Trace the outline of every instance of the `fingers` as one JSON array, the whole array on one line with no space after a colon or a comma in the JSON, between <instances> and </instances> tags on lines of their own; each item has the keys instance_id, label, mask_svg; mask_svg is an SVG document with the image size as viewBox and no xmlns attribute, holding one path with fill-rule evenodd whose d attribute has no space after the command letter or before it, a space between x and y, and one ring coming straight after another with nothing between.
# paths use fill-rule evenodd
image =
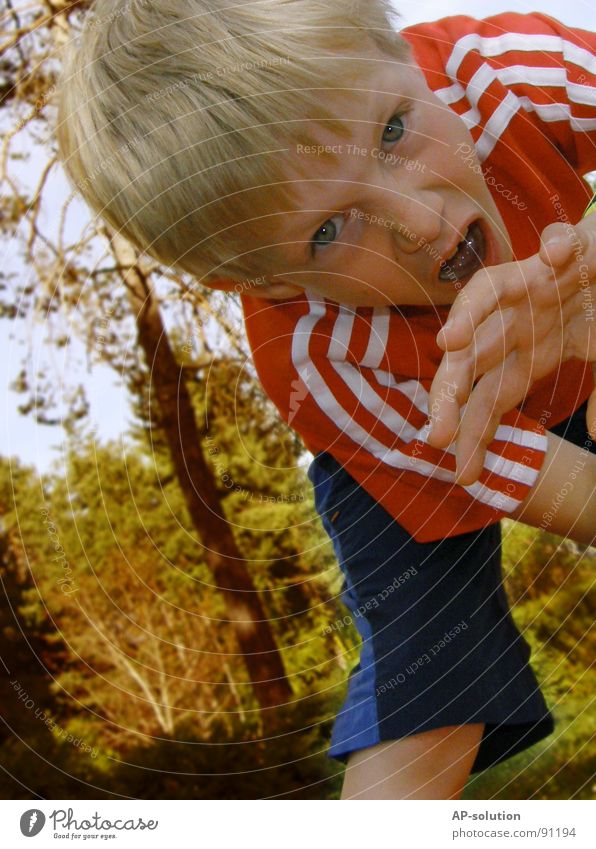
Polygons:
<instances>
[{"instance_id":1,"label":"fingers","mask_svg":"<svg viewBox=\"0 0 596 849\"><path fill-rule=\"evenodd\" d=\"M520 311L516 313L510 308L492 313L477 329L471 344L467 349L475 364L475 375L477 376L485 373L503 362L508 355L518 343L516 324L526 314ZM531 316L524 322L526 332L530 335L530 339L534 337L531 321Z\"/></svg>"},{"instance_id":2,"label":"fingers","mask_svg":"<svg viewBox=\"0 0 596 849\"><path fill-rule=\"evenodd\" d=\"M507 263L477 272L458 295L452 306L446 323L437 336L437 344L444 350L456 351L469 344L477 328L493 313L513 305L528 295L530 287L540 283L539 276L542 267L543 277L546 270L537 255L520 262Z\"/></svg>"},{"instance_id":3,"label":"fingers","mask_svg":"<svg viewBox=\"0 0 596 849\"><path fill-rule=\"evenodd\" d=\"M596 277L596 213L584 219L576 226L561 223L551 224L541 233L541 246L538 254L520 262L507 263L477 272L458 295L452 306L446 323L437 336L437 344L443 350L459 350L470 344L475 330L494 311L513 305L524 297L529 298L539 307L561 301L578 291L588 290Z\"/></svg>"},{"instance_id":4,"label":"fingers","mask_svg":"<svg viewBox=\"0 0 596 849\"><path fill-rule=\"evenodd\" d=\"M568 298L563 308L563 316L565 324L564 352L566 359L571 357L590 362L596 361L596 283L578 293L572 298Z\"/></svg>"},{"instance_id":5,"label":"fingers","mask_svg":"<svg viewBox=\"0 0 596 849\"><path fill-rule=\"evenodd\" d=\"M567 224L550 224L541 235L541 244L539 256L543 263L553 268L557 276L557 284L563 296L567 292L577 291L590 285L596 277L596 215L590 215L574 226Z\"/></svg>"},{"instance_id":6,"label":"fingers","mask_svg":"<svg viewBox=\"0 0 596 849\"><path fill-rule=\"evenodd\" d=\"M470 485L478 479L482 471L487 448L493 439L503 415L512 409L525 397L528 387L527 362L518 362L514 352L507 359L504 364L483 376L474 388L462 417L457 435L456 462L456 481L462 485Z\"/></svg>"},{"instance_id":7,"label":"fingers","mask_svg":"<svg viewBox=\"0 0 596 849\"><path fill-rule=\"evenodd\" d=\"M500 365L512 351L516 343L516 335L514 331L515 315L511 310L503 310L490 315L477 330L471 344L461 351L446 353L437 372L429 394L429 412L432 426L428 439L429 444L438 448L445 448L453 441L459 422L460 407L468 400L475 378ZM486 410L488 416L491 410Z\"/></svg>"},{"instance_id":8,"label":"fingers","mask_svg":"<svg viewBox=\"0 0 596 849\"><path fill-rule=\"evenodd\" d=\"M437 336L437 343L444 351L461 349L470 343L476 328L494 310L498 303L498 295L491 281L487 271L483 270L475 275L458 295L451 308L446 323Z\"/></svg>"},{"instance_id":9,"label":"fingers","mask_svg":"<svg viewBox=\"0 0 596 849\"><path fill-rule=\"evenodd\" d=\"M556 268L565 264L573 257L574 249L574 243L570 235L574 232L574 228L569 225L565 225L561 223L554 223L547 226L541 234L541 246L539 251L539 255L542 261L546 264Z\"/></svg>"},{"instance_id":10,"label":"fingers","mask_svg":"<svg viewBox=\"0 0 596 849\"><path fill-rule=\"evenodd\" d=\"M463 418L458 435L456 453L456 482L462 486L469 486L476 482L481 475L484 467L487 449L493 438L499 424L500 419L498 415L494 414L483 419L482 431L476 432L469 426L469 422L464 425Z\"/></svg>"},{"instance_id":11,"label":"fingers","mask_svg":"<svg viewBox=\"0 0 596 849\"><path fill-rule=\"evenodd\" d=\"M474 369L473 360L466 351L445 354L437 371L429 392L429 417L432 426L426 441L433 447L445 448L453 441L459 424L460 408L466 401L473 385Z\"/></svg>"}]
</instances>

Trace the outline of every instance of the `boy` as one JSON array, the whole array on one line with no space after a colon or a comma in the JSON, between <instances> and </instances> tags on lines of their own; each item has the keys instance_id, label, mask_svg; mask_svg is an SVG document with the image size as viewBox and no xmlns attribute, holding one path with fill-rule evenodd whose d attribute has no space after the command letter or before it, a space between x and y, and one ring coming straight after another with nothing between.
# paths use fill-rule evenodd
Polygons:
<instances>
[{"instance_id":1,"label":"boy","mask_svg":"<svg viewBox=\"0 0 596 849\"><path fill-rule=\"evenodd\" d=\"M540 233L554 218L551 196L561 198L571 221L578 221L588 196L580 175L596 165L584 127L591 57L585 45L590 34L572 31L543 16L503 15L484 23L461 17L411 28L401 36L390 26L391 10L386 0L296 0L133 3L123 17L115 0L96 3L80 49L65 65L58 128L62 160L89 203L138 246L215 288L240 291L255 364L267 392L316 457L310 469L318 508L345 575L344 602L367 613L355 620L363 639L361 661L351 675L348 695L334 728L330 755L348 762L343 796L383 798L457 798L469 773L509 757L552 731L552 720L528 664L529 650L513 625L501 583L498 518L508 513L538 525L545 508L578 457L584 462L579 480L552 518L550 529L592 541L594 456L554 436L544 436L544 425L565 422L587 398L593 386L583 363L569 363L529 392L522 409L503 416L477 482L457 486L453 450L441 451L428 443L429 389L442 355L434 340L454 299L478 269L529 256L538 250ZM553 89L565 96L562 113L536 96ZM458 387L444 385L444 399L453 397Z\"/></svg>"}]
</instances>

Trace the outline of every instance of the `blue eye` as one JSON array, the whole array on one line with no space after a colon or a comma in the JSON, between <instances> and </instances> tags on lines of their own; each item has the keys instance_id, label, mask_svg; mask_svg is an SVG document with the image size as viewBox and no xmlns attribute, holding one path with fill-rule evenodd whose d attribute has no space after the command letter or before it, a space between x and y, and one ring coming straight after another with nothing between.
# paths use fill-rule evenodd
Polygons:
<instances>
[{"instance_id":1,"label":"blue eye","mask_svg":"<svg viewBox=\"0 0 596 849\"><path fill-rule=\"evenodd\" d=\"M391 119L389 123L385 127L382 138L382 142L391 144L401 139L405 131L405 125L402 116L396 113Z\"/></svg>"},{"instance_id":2,"label":"blue eye","mask_svg":"<svg viewBox=\"0 0 596 849\"><path fill-rule=\"evenodd\" d=\"M337 239L341 232L344 219L343 215L335 215L324 223L316 232L311 240L311 244L313 252L318 248L323 248L331 244Z\"/></svg>"}]
</instances>

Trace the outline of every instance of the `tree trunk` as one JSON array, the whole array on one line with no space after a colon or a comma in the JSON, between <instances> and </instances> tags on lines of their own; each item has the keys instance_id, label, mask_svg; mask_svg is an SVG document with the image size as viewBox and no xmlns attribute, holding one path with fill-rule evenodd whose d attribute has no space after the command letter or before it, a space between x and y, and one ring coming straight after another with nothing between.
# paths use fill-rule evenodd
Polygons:
<instances>
[{"instance_id":1,"label":"tree trunk","mask_svg":"<svg viewBox=\"0 0 596 849\"><path fill-rule=\"evenodd\" d=\"M194 526L202 541L205 560L223 594L228 621L233 624L260 707L272 707L286 702L293 695L274 638L259 597L225 516L215 480L202 452L201 438L182 371L172 352L157 304L133 246L116 233L104 231L109 236L117 263L121 267L135 317L138 336L151 376L151 392L155 394L160 413L160 424L168 446L175 472Z\"/></svg>"}]
</instances>

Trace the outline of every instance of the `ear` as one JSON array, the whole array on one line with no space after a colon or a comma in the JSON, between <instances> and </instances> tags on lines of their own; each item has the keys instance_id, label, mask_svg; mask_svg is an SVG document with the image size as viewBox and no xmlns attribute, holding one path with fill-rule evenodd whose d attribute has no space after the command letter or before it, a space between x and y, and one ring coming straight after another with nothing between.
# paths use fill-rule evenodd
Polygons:
<instances>
[{"instance_id":1,"label":"ear","mask_svg":"<svg viewBox=\"0 0 596 849\"><path fill-rule=\"evenodd\" d=\"M266 280L265 282L248 288L240 293L247 294L254 297L267 299L282 300L291 299L303 294L305 290L303 287L288 282L282 281L274 282Z\"/></svg>"},{"instance_id":2,"label":"ear","mask_svg":"<svg viewBox=\"0 0 596 849\"><path fill-rule=\"evenodd\" d=\"M273 282L264 277L247 278L243 280L236 280L228 278L217 278L208 282L209 288L249 295L255 297L266 299L284 300L296 297L304 293L304 288L294 284L283 281Z\"/></svg>"}]
</instances>

